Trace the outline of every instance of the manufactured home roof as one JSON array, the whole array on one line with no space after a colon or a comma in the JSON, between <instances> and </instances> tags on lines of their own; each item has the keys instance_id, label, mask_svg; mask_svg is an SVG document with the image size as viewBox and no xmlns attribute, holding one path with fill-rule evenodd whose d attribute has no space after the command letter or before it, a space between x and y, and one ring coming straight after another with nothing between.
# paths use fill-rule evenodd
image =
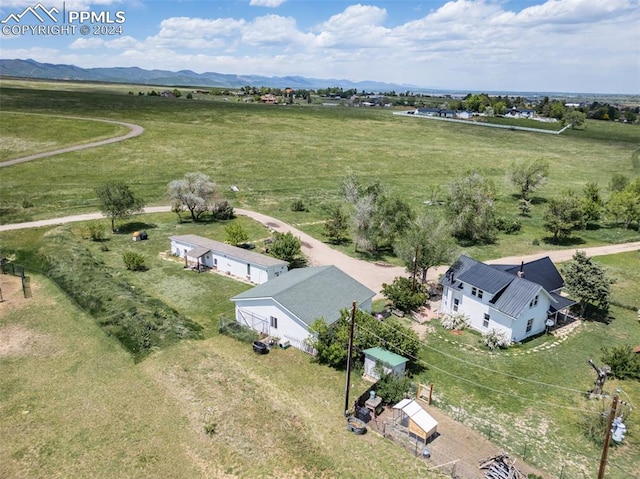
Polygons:
<instances>
[{"instance_id":1,"label":"manufactured home roof","mask_svg":"<svg viewBox=\"0 0 640 479\"><path fill-rule=\"evenodd\" d=\"M311 325L316 319L322 318L327 324L331 324L340 318L340 311L351 306L354 300L359 306L376 296L374 292L334 266L322 266L296 269L230 298L234 301L267 298L272 298L296 316L307 325Z\"/></svg>"},{"instance_id":2,"label":"manufactured home roof","mask_svg":"<svg viewBox=\"0 0 640 479\"><path fill-rule=\"evenodd\" d=\"M190 234L186 235L171 236L169 239L179 241L191 245L195 248L199 247L216 253L220 253L255 265L267 267L274 266L288 265L287 262L265 255L217 241L206 238L197 235Z\"/></svg>"}]
</instances>

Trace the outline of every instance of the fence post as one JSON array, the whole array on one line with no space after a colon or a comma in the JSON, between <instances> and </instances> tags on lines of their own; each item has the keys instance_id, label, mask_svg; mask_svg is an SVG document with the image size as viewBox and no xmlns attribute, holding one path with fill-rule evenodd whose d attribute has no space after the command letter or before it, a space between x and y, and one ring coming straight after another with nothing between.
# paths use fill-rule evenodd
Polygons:
<instances>
[{"instance_id":1,"label":"fence post","mask_svg":"<svg viewBox=\"0 0 640 479\"><path fill-rule=\"evenodd\" d=\"M560 472L559 479L563 479L563 475L565 467L565 465L563 464Z\"/></svg>"}]
</instances>

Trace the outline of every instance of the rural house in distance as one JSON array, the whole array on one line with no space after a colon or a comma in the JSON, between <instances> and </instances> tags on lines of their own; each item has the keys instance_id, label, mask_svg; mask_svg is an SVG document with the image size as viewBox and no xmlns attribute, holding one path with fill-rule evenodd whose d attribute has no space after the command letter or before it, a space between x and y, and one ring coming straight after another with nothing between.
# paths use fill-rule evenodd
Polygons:
<instances>
[{"instance_id":1,"label":"rural house in distance","mask_svg":"<svg viewBox=\"0 0 640 479\"><path fill-rule=\"evenodd\" d=\"M510 341L521 341L527 338L544 332L547 326L556 323L558 314L576 303L560 294L565 282L549 257L518 265L488 265L463 255L450 267L440 280L443 290L441 312L447 314L464 313L469 319L469 326L484 333L493 329L502 331Z\"/></svg>"},{"instance_id":2,"label":"rural house in distance","mask_svg":"<svg viewBox=\"0 0 640 479\"><path fill-rule=\"evenodd\" d=\"M339 319L343 309L350 308L355 300L359 309L370 311L374 292L334 266L321 266L296 269L230 298L235 302L235 318L238 323L260 333L289 341L292 346L310 352L303 341L310 336L309 326L317 319L323 319L329 326Z\"/></svg>"},{"instance_id":3,"label":"rural house in distance","mask_svg":"<svg viewBox=\"0 0 640 479\"><path fill-rule=\"evenodd\" d=\"M255 284L260 284L288 272L288 263L278 259L224 243L212 240L196 235L180 235L170 237L171 247L171 253L177 257L186 258L186 262L197 267L203 266Z\"/></svg>"}]
</instances>

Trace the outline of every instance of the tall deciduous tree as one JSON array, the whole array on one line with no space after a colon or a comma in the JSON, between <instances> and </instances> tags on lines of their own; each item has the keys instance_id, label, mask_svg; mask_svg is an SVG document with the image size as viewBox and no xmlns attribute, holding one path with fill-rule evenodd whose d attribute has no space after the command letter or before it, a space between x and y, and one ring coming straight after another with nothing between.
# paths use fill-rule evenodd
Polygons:
<instances>
[{"instance_id":1,"label":"tall deciduous tree","mask_svg":"<svg viewBox=\"0 0 640 479\"><path fill-rule=\"evenodd\" d=\"M144 207L144 201L140 198L136 197L125 183L118 181L111 181L98 186L95 191L99 201L101 213L111 219L111 229L115 232L115 219L124 219L129 217L133 213L141 211Z\"/></svg>"},{"instance_id":2,"label":"tall deciduous tree","mask_svg":"<svg viewBox=\"0 0 640 479\"><path fill-rule=\"evenodd\" d=\"M451 184L445 204L446 215L451 225L452 235L459 239L474 242L490 242L494 240L496 235L494 194L494 188L491 182L478 173L473 173Z\"/></svg>"},{"instance_id":3,"label":"tall deciduous tree","mask_svg":"<svg viewBox=\"0 0 640 479\"><path fill-rule=\"evenodd\" d=\"M422 282L426 281L428 269L436 266L450 263L456 252L456 246L451 235L450 228L443 219L431 214L424 213L417 218L406 232L398 238L394 245L394 250L396 254L403 262L407 269L413 271L415 266L422 277Z\"/></svg>"},{"instance_id":4,"label":"tall deciduous tree","mask_svg":"<svg viewBox=\"0 0 640 479\"><path fill-rule=\"evenodd\" d=\"M585 123L586 119L586 115L582 112L578 110L571 110L566 112L563 118L563 123L571 125L571 129L575 129L581 127Z\"/></svg>"},{"instance_id":5,"label":"tall deciduous tree","mask_svg":"<svg viewBox=\"0 0 640 479\"><path fill-rule=\"evenodd\" d=\"M636 194L630 186L621 191L614 191L611 196L607 204L607 213L614 218L615 222L622 223L625 229L629 228L630 224L635 221L640 223L640 194Z\"/></svg>"},{"instance_id":6,"label":"tall deciduous tree","mask_svg":"<svg viewBox=\"0 0 640 479\"><path fill-rule=\"evenodd\" d=\"M582 206L579 198L575 194L568 193L561 197L552 199L548 202L547 209L544 215L544 228L548 231L553 234L553 242L557 242L561 238L565 238L570 236L572 231L579 229L582 225L584 220Z\"/></svg>"},{"instance_id":7,"label":"tall deciduous tree","mask_svg":"<svg viewBox=\"0 0 640 479\"><path fill-rule=\"evenodd\" d=\"M511 179L512 183L518 188L522 199L529 200L530 193L545 182L549 173L549 164L545 160L537 159L512 164Z\"/></svg>"},{"instance_id":8,"label":"tall deciduous tree","mask_svg":"<svg viewBox=\"0 0 640 479\"><path fill-rule=\"evenodd\" d=\"M179 180L173 180L168 185L168 194L171 200L180 202L190 213L193 221L197 221L203 213L207 211L214 200L214 196L216 191L216 186L205 173L197 172L191 172L185 174L183 178Z\"/></svg>"},{"instance_id":9,"label":"tall deciduous tree","mask_svg":"<svg viewBox=\"0 0 640 479\"><path fill-rule=\"evenodd\" d=\"M565 289L568 294L578 300L580 304L580 315L583 316L588 304L594 304L602 310L606 312L609 308L610 292L610 287L615 281L608 277L604 268L597 263L593 262L591 258L587 257L584 251L577 251L574 255L571 261L562 268L562 273L565 280Z\"/></svg>"}]
</instances>

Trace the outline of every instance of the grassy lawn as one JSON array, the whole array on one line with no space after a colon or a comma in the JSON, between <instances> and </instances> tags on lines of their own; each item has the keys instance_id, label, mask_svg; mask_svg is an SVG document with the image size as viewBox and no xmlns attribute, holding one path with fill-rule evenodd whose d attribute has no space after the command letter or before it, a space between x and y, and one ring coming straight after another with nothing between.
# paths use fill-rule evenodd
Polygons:
<instances>
[{"instance_id":1,"label":"grassy lawn","mask_svg":"<svg viewBox=\"0 0 640 479\"><path fill-rule=\"evenodd\" d=\"M217 333L218 316L234 311L229 298L250 286L219 275L184 272L181 262L167 256L170 235L194 233L223 241L226 222L203 223L179 222L174 214L142 215L120 225L123 232L97 244L80 239L81 224L0 233L0 252L37 271L42 263L41 253L55 247L82 246L101 264L92 274L107 270L124 285L160 301L203 327L202 338L169 345L136 364L118 343L42 276L32 274L33 298L16 305L16 298L0 304L0 335L4 338L27 338L23 352L7 354L0 362L0 437L12 438L0 451L1 476L20 477L426 477L426 465L373 434L360 438L347 434L342 416L344 374L312 363L308 357L290 348L257 358L248 347ZM558 248L640 240L638 231L606 228L578 232L565 246L547 245L541 219L546 199L570 189L579 193L587 182L598 182L603 191L614 172L636 177L630 160L640 146L637 126L587 121L587 128L556 136L402 118L382 109L249 105L228 101L171 99L126 94L150 87L0 80L4 140L0 159L123 133L117 126L25 114L93 116L143 125L145 134L124 142L3 168L0 183L0 222L23 221L97 210L94 187L107 180L123 180L150 204L167 204L166 184L192 170L208 173L233 205L268 213L321 238L326 208L340 200L339 185L349 168L366 180L378 179L417 208L467 170L479 170L495 182L499 214L514 219L518 210L506 175L513 161L545 158L551 165L550 179L536 194L531 218L522 218L522 233L501 236L495 245L460 249L480 260ZM621 343L640 344L640 329L635 310L639 309L640 257L636 252L597 258L617 280L613 288L612 323L586 323L562 344L544 336L496 355L477 348L479 336L466 332L447 341L440 327L428 336L420 357L426 368L418 380L435 384L435 403L453 416L483 432L500 447L556 476L570 479L594 476L601 447L585 438L580 422L583 415L593 416L598 404L584 395L593 385L594 373L585 359L600 361L600 348ZM640 477L640 423L633 414L627 422L627 442L611 450L607 478ZM130 249L142 253L149 270L136 274L125 270L121 255ZM640 383L608 381L606 391L621 387L625 399L640 406ZM267 229L245 218L237 218L253 242L268 236ZM130 232L145 229L148 241L132 243ZM309 212L291 212L292 200L302 199ZM55 245L52 238L62 230L68 243ZM216 425L211 437L204 432L205 421ZM240 192L229 192L229 185L239 185ZM351 244L339 248L353 255ZM383 254L376 261L396 261Z\"/></svg>"},{"instance_id":2,"label":"grassy lawn","mask_svg":"<svg viewBox=\"0 0 640 479\"><path fill-rule=\"evenodd\" d=\"M22 341L20 350L3 355L0 364L0 432L4 439L0 454L3 477L104 477L121 478L166 477L363 477L396 477L417 474L428 478L425 464L375 434L361 438L346 431L341 414L344 382L343 374L311 363L309 357L292 349L257 358L249 346L223 336L173 346L136 365L114 340L104 335L85 314L80 313L46 278L32 277L33 298L15 309L11 298L0 315L0 334L4 341ZM203 431L205 422L215 423L215 433L209 436Z\"/></svg>"},{"instance_id":3,"label":"grassy lawn","mask_svg":"<svg viewBox=\"0 0 640 479\"><path fill-rule=\"evenodd\" d=\"M389 109L327 108L320 106L275 106L211 100L206 101L127 95L126 90L136 91L132 86L100 89L91 84L74 90L73 84L1 81L0 86L4 119L10 112L25 111L44 114L92 116L138 123L146 129L142 136L116 144L19 165L3 170L0 204L5 210L0 222L35 219L96 209L95 186L109 179L125 181L150 204L166 204L166 184L189 171L203 171L219 184L221 193L237 207L249 207L293 222L302 215L307 223L324 219L328 206L340 201L339 186L349 168L366 180L377 178L419 210L438 188L442 197L448 184L468 170L478 170L495 182L498 213L507 218L517 218L516 198L506 176L513 161L544 158L552 165L549 180L537 193L531 218L523 218L522 234L501 237L496 249L516 252L535 250L532 241L543 242L542 216L545 199L571 189L579 193L587 182L598 182L603 190L614 173L635 176L630 158L640 145L638 130L635 126L589 121L586 129L557 137L534 133L492 129L394 116ZM639 238L637 232L599 231L577 234L586 245ZM303 215L289 211L292 200L302 199L311 211ZM28 208L20 207L25 198L35 206ZM239 185L239 193L229 191L230 185Z\"/></svg>"},{"instance_id":4,"label":"grassy lawn","mask_svg":"<svg viewBox=\"0 0 640 479\"><path fill-rule=\"evenodd\" d=\"M129 130L123 126L92 121L86 121L29 114L2 112L2 129L0 133L0 162L33 154L55 150L69 146L91 142L126 134Z\"/></svg>"},{"instance_id":5,"label":"grassy lawn","mask_svg":"<svg viewBox=\"0 0 640 479\"><path fill-rule=\"evenodd\" d=\"M182 262L162 256L169 248L168 235L193 233L224 240L224 222L204 224L178 223L174 214L143 215L120 225L125 234L110 235L107 242L95 243L73 236L104 262L105 266L129 285L161 300L204 327L204 339L184 341L161 349L136 365L112 337L106 336L88 316L73 306L47 280L35 275L34 295L24 311L0 310L0 328L19 327L42 334L71 355L60 354L51 362L49 353L14 357L2 363L1 389L5 391L0 427L9 432L20 427L14 411L39 411L39 426L22 429L6 453L12 471L32 477L59 467L70 475L105 475L116 477L148 477L166 466L172 428L180 431L175 469L184 469L183 477L198 477L204 472L217 476L268 475L330 477L360 477L365 471L374 476L401 477L424 470L411 456L373 435L361 441L346 433L339 411L343 400L344 374L315 364L307 356L291 349L256 358L249 347L217 333L219 314L231 315L233 304L227 299L250 286L225 277L182 270ZM570 479L592 474L597 469L600 447L584 436L581 424L583 416L592 417L600 404L584 395L593 385L594 373L586 363L588 357L600 363L600 347L622 343L640 344L640 330L633 308L638 307L637 286L640 282L640 256L637 252L598 258L615 278L613 301L612 323L588 323L563 343L544 336L501 353L490 353L479 344L480 337L470 332L454 337L437 326L427 337L420 357L425 369L417 380L435 385L434 402L451 416L479 430L499 447L546 471ZM37 266L39 248L47 245L47 228L1 233L0 248L21 263ZM640 461L640 440L635 432L637 420L633 414L626 423L630 430L624 445L612 448L608 477L623 479ZM111 441L118 441L116 466L103 462L74 464L67 458L103 454ZM142 253L149 269L141 274L125 271L121 258L128 249ZM607 392L620 386L625 400L640 403L640 383L607 381ZM89 390L86 408L73 412L73 424L65 424L66 411L84 390ZM253 240L264 238L267 230L245 218L238 218ZM151 239L132 243L129 230L146 229ZM156 403L163 413L151 421L142 406ZM205 421L214 422L216 431L210 438L203 431ZM62 378L46 405L53 378ZM48 429L64 429L64 443ZM43 447L26 453L30 441ZM77 233L81 223L62 227ZM355 453L343 458L342 452L347 448ZM116 402L106 388L120 395ZM123 431L119 421L130 422ZM356 390L367 389L356 382ZM376 449L375 459L367 452Z\"/></svg>"}]
</instances>

